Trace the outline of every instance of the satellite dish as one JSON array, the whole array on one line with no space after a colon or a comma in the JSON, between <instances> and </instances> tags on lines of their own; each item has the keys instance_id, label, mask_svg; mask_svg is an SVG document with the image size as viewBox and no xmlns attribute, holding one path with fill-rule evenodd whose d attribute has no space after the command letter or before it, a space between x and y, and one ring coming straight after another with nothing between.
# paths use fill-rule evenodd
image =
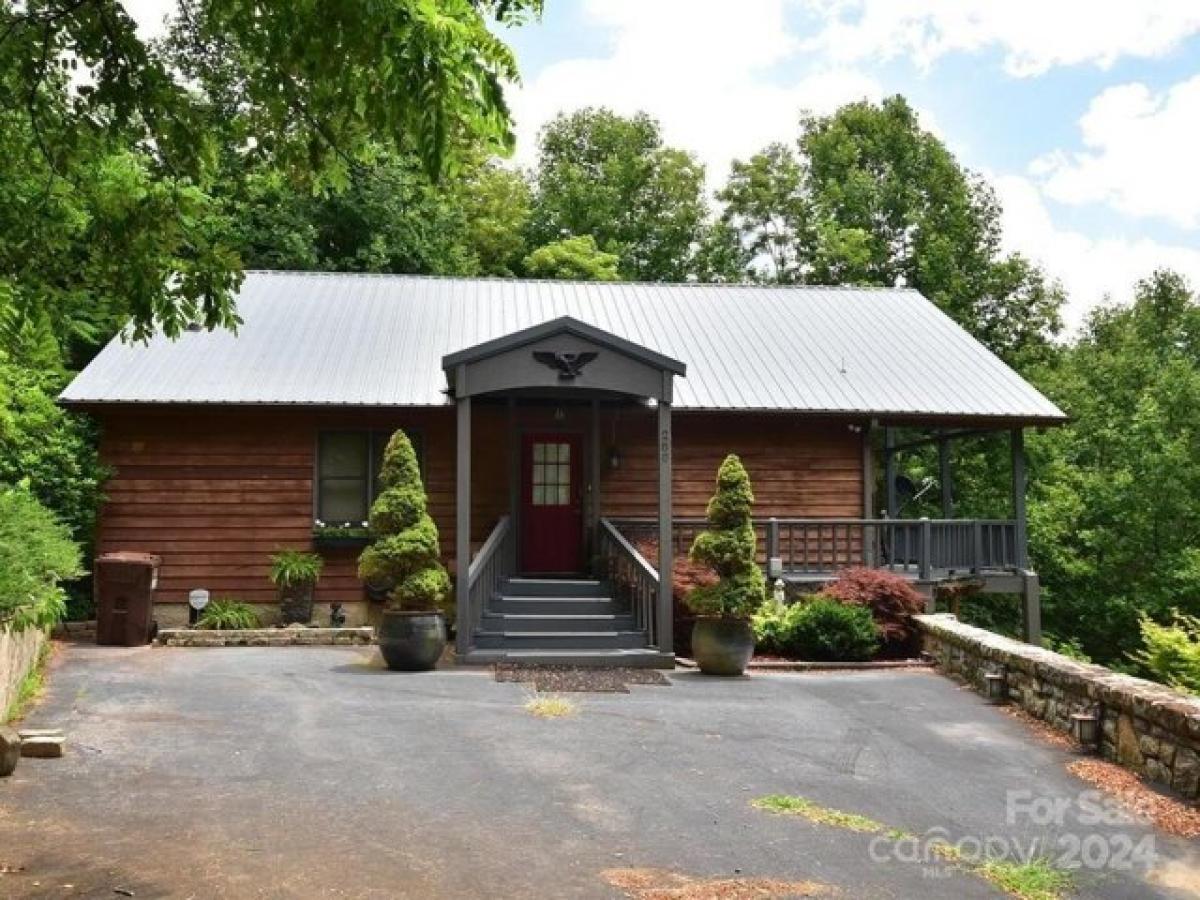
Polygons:
<instances>
[{"instance_id":1,"label":"satellite dish","mask_svg":"<svg viewBox=\"0 0 1200 900\"><path fill-rule=\"evenodd\" d=\"M917 487L913 480L909 477L903 474L897 474L894 479L894 485L896 493L903 499L909 499L916 493Z\"/></svg>"}]
</instances>

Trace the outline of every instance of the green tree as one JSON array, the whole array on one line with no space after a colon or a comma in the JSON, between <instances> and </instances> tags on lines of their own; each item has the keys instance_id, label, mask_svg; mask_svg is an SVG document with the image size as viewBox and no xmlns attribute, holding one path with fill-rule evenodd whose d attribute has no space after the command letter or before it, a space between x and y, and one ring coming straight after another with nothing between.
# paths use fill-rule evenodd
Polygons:
<instances>
[{"instance_id":1,"label":"green tree","mask_svg":"<svg viewBox=\"0 0 1200 900\"><path fill-rule=\"evenodd\" d=\"M1102 663L1121 663L1139 644L1139 614L1169 624L1176 608L1185 615L1200 615L1200 306L1184 278L1161 270L1136 285L1132 304L1103 307L1091 314L1080 340L1040 375L1040 384L1072 417L1071 425L1032 436L1029 445L1033 478L1030 508L1030 546L1036 566L1046 585L1044 618L1047 630L1061 638L1078 637L1088 655Z\"/></svg>"},{"instance_id":2,"label":"green tree","mask_svg":"<svg viewBox=\"0 0 1200 900\"><path fill-rule=\"evenodd\" d=\"M704 197L704 167L689 153L663 144L659 123L644 113L625 118L605 108L586 108L570 114L560 114L542 131L528 244L539 247L566 238L591 235L601 250L618 255L620 276L629 280L683 281L693 274L694 257L709 213Z\"/></svg>"},{"instance_id":3,"label":"green tree","mask_svg":"<svg viewBox=\"0 0 1200 900\"><path fill-rule=\"evenodd\" d=\"M370 510L370 527L375 542L363 551L359 560L359 576L364 582L391 584L390 599L395 607L417 611L447 609L450 589L449 577L441 563L438 530L427 509L427 500L415 452L404 430L397 430L385 449L380 478L382 490Z\"/></svg>"},{"instance_id":4,"label":"green tree","mask_svg":"<svg viewBox=\"0 0 1200 900\"><path fill-rule=\"evenodd\" d=\"M523 175L492 162L474 167L465 175L459 193L465 219L465 243L475 258L478 275L510 277L519 271L526 252L525 231L531 213L532 197L529 183Z\"/></svg>"},{"instance_id":5,"label":"green tree","mask_svg":"<svg viewBox=\"0 0 1200 900\"><path fill-rule=\"evenodd\" d=\"M808 193L805 168L794 150L776 142L746 161L733 161L727 185L718 193L718 199L725 204L724 222L741 237L748 254L747 261L761 260L764 266L760 276L771 282L785 284L804 281L812 264L810 254L816 235L812 200Z\"/></svg>"},{"instance_id":6,"label":"green tree","mask_svg":"<svg viewBox=\"0 0 1200 900\"><path fill-rule=\"evenodd\" d=\"M536 249L526 257L523 264L526 274L536 278L594 281L613 281L619 278L618 268L619 260L615 254L607 253L599 249L592 235L582 235L551 243Z\"/></svg>"},{"instance_id":7,"label":"green tree","mask_svg":"<svg viewBox=\"0 0 1200 900\"><path fill-rule=\"evenodd\" d=\"M691 561L710 567L719 576L716 584L694 588L685 598L689 607L699 614L732 618L750 618L764 602L766 586L764 576L756 560L756 536L752 520L754 497L748 474L737 455L729 454L718 469L716 491L707 506L708 528L697 536L690 551Z\"/></svg>"},{"instance_id":8,"label":"green tree","mask_svg":"<svg viewBox=\"0 0 1200 900\"><path fill-rule=\"evenodd\" d=\"M237 324L232 299L239 277L239 259L230 249L227 219L210 194L222 152L243 155L320 190L346 188L355 166L369 160L377 147L415 155L433 178L454 169L463 149L506 152L513 142L502 85L518 77L512 52L488 28L489 17L510 23L538 10L538 0L400 0L305 4L235 0L182 0L169 40L152 44L140 39L133 21L116 0L48 0L19 4L3 0L0 11L0 165L15 172L16 204L2 203L14 222L0 222L1 278L9 282L15 307L23 313L86 310L132 316L135 338L157 328L172 335L196 319L211 327ZM59 60L90 76L72 82Z\"/></svg>"},{"instance_id":9,"label":"green tree","mask_svg":"<svg viewBox=\"0 0 1200 900\"><path fill-rule=\"evenodd\" d=\"M844 106L831 115L804 117L796 149L774 144L748 161L735 163L720 197L725 204L723 219L741 234L743 245L751 251L757 277L784 283L904 285L918 289L1001 356L1017 364L1052 354L1051 339L1060 327L1061 289L1024 258L1001 252L1000 207L990 186L961 166L938 138L921 128L914 111L899 95L877 104L863 101Z\"/></svg>"}]
</instances>

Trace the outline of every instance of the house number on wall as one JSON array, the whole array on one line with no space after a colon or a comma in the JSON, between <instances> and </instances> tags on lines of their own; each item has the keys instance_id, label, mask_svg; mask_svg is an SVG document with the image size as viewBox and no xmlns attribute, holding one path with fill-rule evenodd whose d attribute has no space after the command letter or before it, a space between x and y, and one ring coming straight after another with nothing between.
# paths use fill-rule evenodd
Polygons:
<instances>
[{"instance_id":1,"label":"house number on wall","mask_svg":"<svg viewBox=\"0 0 1200 900\"><path fill-rule=\"evenodd\" d=\"M667 463L671 460L671 431L668 429L663 429L660 433L660 462Z\"/></svg>"}]
</instances>

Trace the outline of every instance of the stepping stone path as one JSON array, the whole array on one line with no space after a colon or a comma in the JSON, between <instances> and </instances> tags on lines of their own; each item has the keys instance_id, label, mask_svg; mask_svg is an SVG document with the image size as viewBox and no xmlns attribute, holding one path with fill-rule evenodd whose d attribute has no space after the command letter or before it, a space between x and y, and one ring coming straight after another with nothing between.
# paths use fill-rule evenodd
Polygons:
<instances>
[{"instance_id":1,"label":"stepping stone path","mask_svg":"<svg viewBox=\"0 0 1200 900\"><path fill-rule=\"evenodd\" d=\"M20 754L25 757L36 758L62 758L65 738L59 729L23 729L19 731L20 739Z\"/></svg>"}]
</instances>

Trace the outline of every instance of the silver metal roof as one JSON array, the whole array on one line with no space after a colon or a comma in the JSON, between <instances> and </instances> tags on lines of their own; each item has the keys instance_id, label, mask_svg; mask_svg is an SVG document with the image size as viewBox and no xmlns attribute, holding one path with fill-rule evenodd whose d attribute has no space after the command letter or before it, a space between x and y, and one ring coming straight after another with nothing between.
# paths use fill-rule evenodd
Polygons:
<instances>
[{"instance_id":1,"label":"silver metal roof","mask_svg":"<svg viewBox=\"0 0 1200 900\"><path fill-rule=\"evenodd\" d=\"M560 316L569 316L687 364L687 377L676 379L675 404L684 409L750 409L950 417L984 417L1049 422L1065 418L1060 410L920 294L913 290L723 285L592 283L285 272L248 272L236 302L244 323L237 332L188 332L173 341L159 335L143 345L114 339L61 394L67 403L163 403L423 406L448 404L441 357Z\"/></svg>"}]
</instances>

